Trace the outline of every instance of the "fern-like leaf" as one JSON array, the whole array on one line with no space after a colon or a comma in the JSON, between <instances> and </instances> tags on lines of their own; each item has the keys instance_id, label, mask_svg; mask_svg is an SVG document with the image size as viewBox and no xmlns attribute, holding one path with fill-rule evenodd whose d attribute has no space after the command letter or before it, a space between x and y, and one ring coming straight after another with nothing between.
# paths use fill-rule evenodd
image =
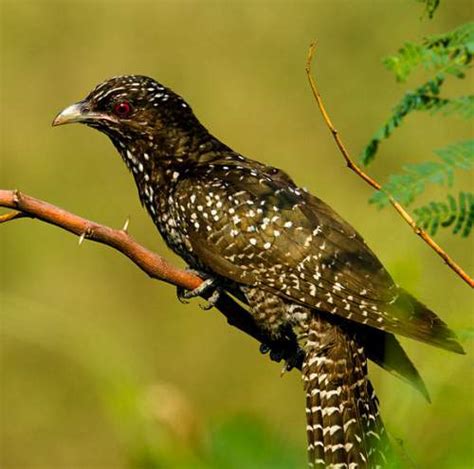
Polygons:
<instances>
[{"instance_id":1,"label":"fern-like leaf","mask_svg":"<svg viewBox=\"0 0 474 469\"><path fill-rule=\"evenodd\" d=\"M466 141L458 142L441 148L434 151L441 159L445 164L450 166L454 169L455 168L466 170L472 169L474 164L474 140L468 140Z\"/></svg>"},{"instance_id":2,"label":"fern-like leaf","mask_svg":"<svg viewBox=\"0 0 474 469\"><path fill-rule=\"evenodd\" d=\"M440 112L446 115L458 114L462 117L469 119L474 117L474 96L467 96L451 99L447 99L439 97L440 88L444 81L442 77L438 76L422 85L413 92L408 92L397 105L389 119L376 132L361 153L360 158L361 163L366 166L373 161L381 141L388 138L402 122L408 114L414 111L428 111L432 114Z\"/></svg>"},{"instance_id":3,"label":"fern-like leaf","mask_svg":"<svg viewBox=\"0 0 474 469\"><path fill-rule=\"evenodd\" d=\"M395 73L397 81L405 81L415 68L421 65L424 69L451 74L462 78L472 59L474 52L474 23L471 22L463 25L454 30L444 34L428 36L420 43L406 42L397 54L385 58L383 62L387 69Z\"/></svg>"},{"instance_id":4,"label":"fern-like leaf","mask_svg":"<svg viewBox=\"0 0 474 469\"><path fill-rule=\"evenodd\" d=\"M438 231L440 227L445 228L452 227L452 234L461 234L461 237L467 237L471 234L474 223L474 193L459 192L457 199L451 195L447 195L447 202L431 202L427 205L418 208L413 211L417 225L427 231L434 236Z\"/></svg>"},{"instance_id":5,"label":"fern-like leaf","mask_svg":"<svg viewBox=\"0 0 474 469\"><path fill-rule=\"evenodd\" d=\"M456 114L462 117L469 119L474 117L474 96L464 96L448 99L440 96L440 90L448 74L464 79L465 73L470 66L474 52L474 23L468 23L448 33L425 38L421 44L409 42L404 45L396 55L386 58L384 63L387 68L395 73L398 81L405 81L412 71L421 64L426 69L435 70L435 76L414 90L407 92L393 110L392 114L384 124L378 129L360 155L360 160L363 165L367 165L373 161L382 140L387 139L403 121L407 115L414 111L428 111L432 114L439 113L446 115Z\"/></svg>"},{"instance_id":6,"label":"fern-like leaf","mask_svg":"<svg viewBox=\"0 0 474 469\"><path fill-rule=\"evenodd\" d=\"M434 13L438 7L440 3L440 0L417 0L418 2L425 3L425 12L431 20L433 17Z\"/></svg>"},{"instance_id":7,"label":"fern-like leaf","mask_svg":"<svg viewBox=\"0 0 474 469\"><path fill-rule=\"evenodd\" d=\"M443 104L439 106L434 106L431 110L432 114L439 112L445 116L456 114L466 119L470 119L474 118L474 95L467 96L463 96L456 98L445 100Z\"/></svg>"},{"instance_id":8,"label":"fern-like leaf","mask_svg":"<svg viewBox=\"0 0 474 469\"><path fill-rule=\"evenodd\" d=\"M411 112L416 111L428 111L432 114L441 113L446 116L456 114L466 119L470 119L474 118L474 95L464 96L451 99L442 98L438 96L439 89L443 82L443 78L437 77L420 87L413 92L408 92L394 109L392 115L374 135L362 152L360 156L361 163L366 166L372 162L382 140L387 139L402 122L405 117Z\"/></svg>"},{"instance_id":9,"label":"fern-like leaf","mask_svg":"<svg viewBox=\"0 0 474 469\"><path fill-rule=\"evenodd\" d=\"M434 151L439 158L439 161L427 162L406 165L402 168L404 173L391 175L388 182L383 186L381 191L377 191L370 197L369 202L374 204L381 208L385 206L389 203L388 194L404 205L408 206L414 201L417 196L424 192L426 185L430 183L442 185L451 186L454 178L454 173L456 169L469 170L474 167L474 139L453 144Z\"/></svg>"}]
</instances>

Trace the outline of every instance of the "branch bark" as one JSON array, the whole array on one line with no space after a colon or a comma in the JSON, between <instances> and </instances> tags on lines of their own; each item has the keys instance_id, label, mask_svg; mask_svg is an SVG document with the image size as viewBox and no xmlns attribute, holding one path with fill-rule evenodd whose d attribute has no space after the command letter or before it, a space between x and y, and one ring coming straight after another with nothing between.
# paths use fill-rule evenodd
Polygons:
<instances>
[{"instance_id":1,"label":"branch bark","mask_svg":"<svg viewBox=\"0 0 474 469\"><path fill-rule=\"evenodd\" d=\"M311 67L316 48L316 44L312 43L309 48L306 65L306 72L312 92L324 120L349 168L368 184L378 191L383 191L382 185L372 178L361 169L353 160L342 141L326 110L315 80L312 74ZM389 194L385 192L391 204L398 213L420 238L433 250L439 255L448 266L472 288L474 287L474 281L426 232L417 225L412 217L400 203Z\"/></svg>"},{"instance_id":2,"label":"branch bark","mask_svg":"<svg viewBox=\"0 0 474 469\"><path fill-rule=\"evenodd\" d=\"M141 245L131 237L125 229L117 230L86 219L43 201L21 193L15 190L0 190L0 206L14 210L0 216L0 224L22 218L33 218L61 228L78 236L80 243L85 239L109 246L126 256L150 277L187 290L193 290L201 284L203 280L189 272L175 267L160 256ZM215 306L226 318L229 325L233 326L262 343L270 344L271 340L257 327L250 313L230 296L222 292Z\"/></svg>"}]
</instances>

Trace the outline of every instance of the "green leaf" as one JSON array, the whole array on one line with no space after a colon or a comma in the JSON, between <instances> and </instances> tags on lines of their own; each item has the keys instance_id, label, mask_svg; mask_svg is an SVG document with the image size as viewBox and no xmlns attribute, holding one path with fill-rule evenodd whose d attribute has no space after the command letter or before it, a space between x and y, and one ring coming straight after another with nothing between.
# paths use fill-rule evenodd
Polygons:
<instances>
[{"instance_id":1,"label":"green leaf","mask_svg":"<svg viewBox=\"0 0 474 469\"><path fill-rule=\"evenodd\" d=\"M474 140L468 140L452 144L434 151L442 160L446 164L452 167L456 167L461 169L468 170L472 169L474 164Z\"/></svg>"},{"instance_id":2,"label":"green leaf","mask_svg":"<svg viewBox=\"0 0 474 469\"><path fill-rule=\"evenodd\" d=\"M413 211L417 225L427 231L434 236L438 232L439 228L444 228L453 227L452 234L459 234L465 238L471 234L474 222L474 193L459 192L457 199L451 195L447 195L447 202L431 202L425 206L419 207Z\"/></svg>"},{"instance_id":3,"label":"green leaf","mask_svg":"<svg viewBox=\"0 0 474 469\"><path fill-rule=\"evenodd\" d=\"M425 12L431 20L433 17L434 13L438 7L440 3L440 0L417 0L418 2L425 3Z\"/></svg>"},{"instance_id":4,"label":"green leaf","mask_svg":"<svg viewBox=\"0 0 474 469\"><path fill-rule=\"evenodd\" d=\"M377 191L370 197L369 202L374 204L381 208L389 204L388 193L402 204L408 206L415 200L417 196L424 192L426 185L430 183L433 184L452 186L455 170L459 169L464 170L471 170L474 166L474 140L469 140L454 144L435 150L435 154L439 157L439 161L418 163L405 165L403 168L404 173L391 175L388 182L383 186L381 191ZM436 210L432 206L431 211Z\"/></svg>"},{"instance_id":5,"label":"green leaf","mask_svg":"<svg viewBox=\"0 0 474 469\"><path fill-rule=\"evenodd\" d=\"M422 66L426 70L451 74L460 78L462 78L472 59L474 48L474 23L471 22L463 25L452 31L442 34L425 37L420 43L406 42L399 50L397 54L388 57L383 60L384 66L395 74L397 81L405 81L408 77L418 66Z\"/></svg>"},{"instance_id":6,"label":"green leaf","mask_svg":"<svg viewBox=\"0 0 474 469\"><path fill-rule=\"evenodd\" d=\"M435 73L434 77L412 91L407 91L393 110L392 114L382 126L378 129L360 155L360 161L364 166L373 161L380 146L381 141L391 136L395 129L401 125L408 114L415 111L428 111L432 114L441 113L445 116L456 115L469 119L474 118L474 96L464 96L448 99L439 95L448 74L457 78L464 78L467 71L470 67L474 52L474 22L463 25L454 30L447 33L425 37L421 43L406 42L396 55L385 58L383 62L387 69L395 73L397 81L405 81L418 66Z\"/></svg>"},{"instance_id":7,"label":"green leaf","mask_svg":"<svg viewBox=\"0 0 474 469\"><path fill-rule=\"evenodd\" d=\"M387 139L402 122L408 114L414 111L429 111L431 114L440 113L447 116L456 114L464 118L469 119L474 117L474 95L462 96L457 98L449 99L439 97L439 92L444 80L442 76L438 76L430 80L415 90L407 92L402 99L393 110L393 114L389 118L377 131L364 149L363 149L359 158L361 163L366 166L372 162L382 140Z\"/></svg>"},{"instance_id":8,"label":"green leaf","mask_svg":"<svg viewBox=\"0 0 474 469\"><path fill-rule=\"evenodd\" d=\"M466 119L470 119L474 118L474 95L470 95L466 96L463 96L456 98L445 100L445 104L432 108L431 113L434 114L440 112L443 116L447 116L451 115L456 114L461 117Z\"/></svg>"}]
</instances>

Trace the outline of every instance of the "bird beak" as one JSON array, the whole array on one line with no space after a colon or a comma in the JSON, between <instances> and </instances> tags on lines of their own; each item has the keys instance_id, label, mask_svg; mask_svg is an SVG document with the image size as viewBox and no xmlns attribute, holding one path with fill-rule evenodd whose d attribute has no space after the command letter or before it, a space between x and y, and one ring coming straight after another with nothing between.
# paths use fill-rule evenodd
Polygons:
<instances>
[{"instance_id":1,"label":"bird beak","mask_svg":"<svg viewBox=\"0 0 474 469\"><path fill-rule=\"evenodd\" d=\"M75 122L84 122L87 118L87 112L84 112L84 103L80 102L72 105L68 107L62 111L55 117L53 122L53 126L67 124L71 124Z\"/></svg>"},{"instance_id":2,"label":"bird beak","mask_svg":"<svg viewBox=\"0 0 474 469\"><path fill-rule=\"evenodd\" d=\"M66 108L58 114L52 122L52 126L57 126L72 123L83 122L89 118L90 116L84 106L84 102L80 102L72 105Z\"/></svg>"},{"instance_id":3,"label":"bird beak","mask_svg":"<svg viewBox=\"0 0 474 469\"><path fill-rule=\"evenodd\" d=\"M52 122L52 126L56 126L73 123L87 123L95 121L104 121L116 122L116 119L112 116L105 113L94 112L89 109L87 102L81 101L66 108L58 114Z\"/></svg>"}]
</instances>

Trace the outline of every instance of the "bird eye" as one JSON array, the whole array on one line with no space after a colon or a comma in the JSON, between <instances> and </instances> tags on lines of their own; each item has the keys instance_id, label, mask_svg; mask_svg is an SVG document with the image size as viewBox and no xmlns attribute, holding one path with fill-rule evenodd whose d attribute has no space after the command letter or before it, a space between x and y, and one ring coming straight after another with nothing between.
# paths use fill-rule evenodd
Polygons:
<instances>
[{"instance_id":1,"label":"bird eye","mask_svg":"<svg viewBox=\"0 0 474 469\"><path fill-rule=\"evenodd\" d=\"M131 112L132 110L131 105L127 102L123 101L125 102L120 102L115 104L114 107L114 113L118 116L123 118L128 116Z\"/></svg>"}]
</instances>

